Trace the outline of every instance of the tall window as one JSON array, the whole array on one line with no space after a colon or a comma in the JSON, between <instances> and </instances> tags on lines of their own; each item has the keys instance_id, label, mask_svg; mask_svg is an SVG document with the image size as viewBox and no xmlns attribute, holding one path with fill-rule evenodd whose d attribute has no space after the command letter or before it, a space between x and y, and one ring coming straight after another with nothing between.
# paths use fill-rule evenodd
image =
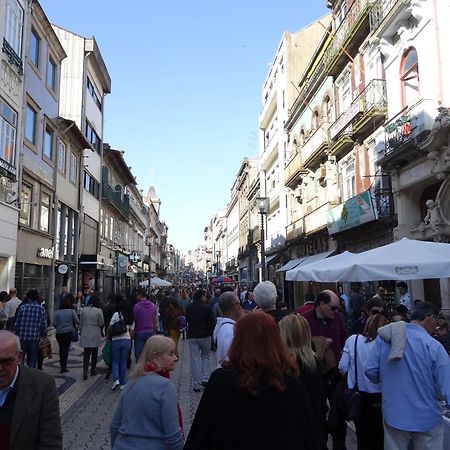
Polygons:
<instances>
[{"instance_id":1,"label":"tall window","mask_svg":"<svg viewBox=\"0 0 450 450\"><path fill-rule=\"evenodd\" d=\"M85 135L87 139L94 149L99 153L100 153L101 147L100 149L101 143L101 142L100 138L93 128L90 124L90 123L86 121L85 131Z\"/></svg>"},{"instance_id":2,"label":"tall window","mask_svg":"<svg viewBox=\"0 0 450 450\"><path fill-rule=\"evenodd\" d=\"M40 219L39 226L41 231L47 232L49 231L50 211L50 199L51 199L50 195L45 193L41 193Z\"/></svg>"},{"instance_id":3,"label":"tall window","mask_svg":"<svg viewBox=\"0 0 450 450\"><path fill-rule=\"evenodd\" d=\"M75 185L77 182L77 160L76 156L72 153L70 153L70 159L69 178L70 182L74 183Z\"/></svg>"},{"instance_id":4,"label":"tall window","mask_svg":"<svg viewBox=\"0 0 450 450\"><path fill-rule=\"evenodd\" d=\"M316 131L319 126L319 112L316 110L314 110L312 117L312 128L313 132L315 129Z\"/></svg>"},{"instance_id":5,"label":"tall window","mask_svg":"<svg viewBox=\"0 0 450 450\"><path fill-rule=\"evenodd\" d=\"M342 114L350 107L351 103L351 89L350 74L348 73L342 80L339 89L340 110L339 113Z\"/></svg>"},{"instance_id":6,"label":"tall window","mask_svg":"<svg viewBox=\"0 0 450 450\"><path fill-rule=\"evenodd\" d=\"M98 96L95 89L95 88L93 84L89 78L87 78L87 89L94 101L100 110L102 109L102 105L99 94Z\"/></svg>"},{"instance_id":7,"label":"tall window","mask_svg":"<svg viewBox=\"0 0 450 450\"><path fill-rule=\"evenodd\" d=\"M31 105L27 104L26 109L25 137L28 141L35 145L36 143L36 132L37 116L37 112Z\"/></svg>"},{"instance_id":8,"label":"tall window","mask_svg":"<svg viewBox=\"0 0 450 450\"><path fill-rule=\"evenodd\" d=\"M14 165L15 155L15 146L17 123L17 115L15 111L0 98L0 158L1 158L10 164Z\"/></svg>"},{"instance_id":9,"label":"tall window","mask_svg":"<svg viewBox=\"0 0 450 450\"><path fill-rule=\"evenodd\" d=\"M30 34L29 49L28 55L31 62L37 67L39 66L40 43L40 39L38 34L37 33L34 29L32 29Z\"/></svg>"},{"instance_id":10,"label":"tall window","mask_svg":"<svg viewBox=\"0 0 450 450\"><path fill-rule=\"evenodd\" d=\"M355 168L355 164L353 160L347 163L343 168L343 188L344 200L354 197L356 194L356 187Z\"/></svg>"},{"instance_id":11,"label":"tall window","mask_svg":"<svg viewBox=\"0 0 450 450\"><path fill-rule=\"evenodd\" d=\"M32 191L32 187L27 184L23 184L22 187L21 193L20 214L19 221L21 225L31 226L31 213Z\"/></svg>"},{"instance_id":12,"label":"tall window","mask_svg":"<svg viewBox=\"0 0 450 450\"><path fill-rule=\"evenodd\" d=\"M410 106L419 95L419 72L417 50L412 47L407 50L403 56L401 66L401 78L400 76L402 91L402 96L403 106Z\"/></svg>"},{"instance_id":13,"label":"tall window","mask_svg":"<svg viewBox=\"0 0 450 450\"><path fill-rule=\"evenodd\" d=\"M44 142L43 153L47 158L51 160L53 155L53 141L54 133L52 129L48 127L46 127L44 137Z\"/></svg>"},{"instance_id":14,"label":"tall window","mask_svg":"<svg viewBox=\"0 0 450 450\"><path fill-rule=\"evenodd\" d=\"M65 173L66 163L66 146L59 138L58 140L57 161L58 170L63 173Z\"/></svg>"},{"instance_id":15,"label":"tall window","mask_svg":"<svg viewBox=\"0 0 450 450\"><path fill-rule=\"evenodd\" d=\"M53 58L49 58L47 68L47 87L54 91L56 91L56 86L57 68L56 63L51 59Z\"/></svg>"},{"instance_id":16,"label":"tall window","mask_svg":"<svg viewBox=\"0 0 450 450\"><path fill-rule=\"evenodd\" d=\"M5 39L17 56L21 59L23 29L24 11L21 6L18 0L8 0L6 5L5 28Z\"/></svg>"}]
</instances>

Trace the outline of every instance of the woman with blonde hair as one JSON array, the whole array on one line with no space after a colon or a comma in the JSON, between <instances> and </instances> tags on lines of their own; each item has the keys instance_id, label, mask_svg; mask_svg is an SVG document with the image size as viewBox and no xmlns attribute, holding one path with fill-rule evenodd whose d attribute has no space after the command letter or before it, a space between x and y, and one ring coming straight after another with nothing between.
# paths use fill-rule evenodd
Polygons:
<instances>
[{"instance_id":1,"label":"woman with blonde hair","mask_svg":"<svg viewBox=\"0 0 450 450\"><path fill-rule=\"evenodd\" d=\"M313 350L312 346L310 326L305 318L298 314L290 314L282 319L278 325L280 330L281 338L287 351L296 359L300 374L299 378L304 383L313 408L318 427L319 449L327 449L327 436L325 423L326 411L326 402L320 362Z\"/></svg>"},{"instance_id":2,"label":"woman with blonde hair","mask_svg":"<svg viewBox=\"0 0 450 450\"><path fill-rule=\"evenodd\" d=\"M176 388L169 379L169 373L174 370L177 359L175 352L175 345L172 339L161 335L154 335L146 341L138 361L131 374L132 379L127 385L121 396L110 426L112 450L138 450L142 449L159 450L173 449L182 450L184 446L184 440L181 425L181 418L177 407Z\"/></svg>"}]
</instances>

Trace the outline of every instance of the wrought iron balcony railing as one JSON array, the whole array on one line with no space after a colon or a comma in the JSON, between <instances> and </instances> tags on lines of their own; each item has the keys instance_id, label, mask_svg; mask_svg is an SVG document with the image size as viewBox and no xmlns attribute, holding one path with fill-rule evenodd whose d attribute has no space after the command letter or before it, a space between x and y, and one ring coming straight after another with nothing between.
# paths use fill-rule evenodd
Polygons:
<instances>
[{"instance_id":1,"label":"wrought iron balcony railing","mask_svg":"<svg viewBox=\"0 0 450 450\"><path fill-rule=\"evenodd\" d=\"M8 59L10 63L15 65L17 66L19 75L23 75L23 62L19 55L17 54L13 48L4 37L3 40L3 44L2 51L6 53L8 55Z\"/></svg>"}]
</instances>

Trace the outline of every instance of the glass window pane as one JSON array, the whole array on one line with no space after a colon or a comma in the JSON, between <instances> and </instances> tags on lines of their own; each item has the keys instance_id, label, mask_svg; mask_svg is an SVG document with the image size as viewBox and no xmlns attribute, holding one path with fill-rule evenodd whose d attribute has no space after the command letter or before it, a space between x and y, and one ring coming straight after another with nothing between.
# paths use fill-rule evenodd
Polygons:
<instances>
[{"instance_id":1,"label":"glass window pane","mask_svg":"<svg viewBox=\"0 0 450 450\"><path fill-rule=\"evenodd\" d=\"M51 57L48 62L47 71L47 86L53 90L55 91L56 85L56 64L52 61Z\"/></svg>"},{"instance_id":2,"label":"glass window pane","mask_svg":"<svg viewBox=\"0 0 450 450\"><path fill-rule=\"evenodd\" d=\"M42 192L41 199L40 221L40 229L45 232L49 231L50 206L50 195L43 193Z\"/></svg>"},{"instance_id":3,"label":"glass window pane","mask_svg":"<svg viewBox=\"0 0 450 450\"><path fill-rule=\"evenodd\" d=\"M36 122L37 114L35 110L29 105L27 105L26 110L25 136L27 140L34 144L36 143Z\"/></svg>"},{"instance_id":4,"label":"glass window pane","mask_svg":"<svg viewBox=\"0 0 450 450\"><path fill-rule=\"evenodd\" d=\"M40 40L35 30L32 30L30 34L29 53L29 57L31 62L37 67L39 66L39 56Z\"/></svg>"},{"instance_id":5,"label":"glass window pane","mask_svg":"<svg viewBox=\"0 0 450 450\"><path fill-rule=\"evenodd\" d=\"M64 143L59 139L58 142L58 170L63 173L65 173L66 161L66 147Z\"/></svg>"},{"instance_id":6,"label":"glass window pane","mask_svg":"<svg viewBox=\"0 0 450 450\"><path fill-rule=\"evenodd\" d=\"M44 139L44 154L47 158L52 159L53 151L53 132L50 128L46 128Z\"/></svg>"}]
</instances>

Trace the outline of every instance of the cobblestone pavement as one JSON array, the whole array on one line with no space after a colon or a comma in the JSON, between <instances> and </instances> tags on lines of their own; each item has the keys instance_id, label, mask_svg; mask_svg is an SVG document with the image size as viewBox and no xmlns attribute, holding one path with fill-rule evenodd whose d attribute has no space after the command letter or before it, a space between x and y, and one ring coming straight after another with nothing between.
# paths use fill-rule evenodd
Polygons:
<instances>
[{"instance_id":1,"label":"cobblestone pavement","mask_svg":"<svg viewBox=\"0 0 450 450\"><path fill-rule=\"evenodd\" d=\"M82 381L82 349L75 343L70 351L68 365L69 373L60 375L59 370L58 346L54 341L53 348L53 359L44 361L44 370L55 376L60 400L60 407L64 444L64 449L88 449L95 450L110 449L109 425L121 391L111 392L112 380L105 380L106 366L100 358L97 368L98 375ZM185 436L188 433L202 394L193 392L189 364L189 352L187 341L180 341L179 347L180 353L180 359L172 376L172 380L177 387L178 400L182 411ZM349 428L347 440L347 450L356 450L356 442L353 430ZM211 353L210 365L212 371L216 366L215 356Z\"/></svg>"}]
</instances>

